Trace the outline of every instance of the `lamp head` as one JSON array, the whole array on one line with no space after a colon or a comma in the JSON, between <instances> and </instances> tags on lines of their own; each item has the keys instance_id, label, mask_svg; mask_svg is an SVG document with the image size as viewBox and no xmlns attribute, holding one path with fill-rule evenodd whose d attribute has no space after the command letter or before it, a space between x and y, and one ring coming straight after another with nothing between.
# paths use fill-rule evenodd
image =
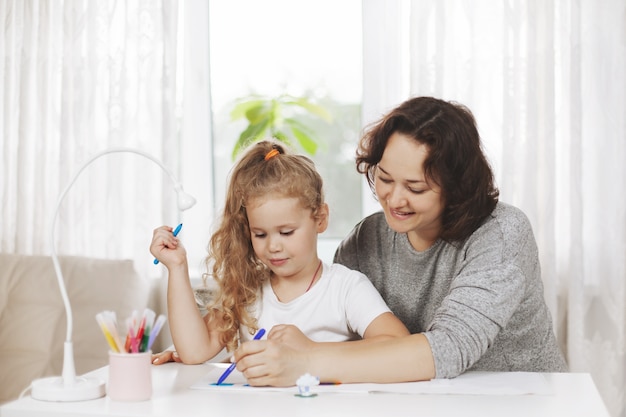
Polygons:
<instances>
[{"instance_id":1,"label":"lamp head","mask_svg":"<svg viewBox=\"0 0 626 417\"><path fill-rule=\"evenodd\" d=\"M192 196L183 190L180 184L176 186L177 198L178 210L184 211L192 207L196 204L196 199Z\"/></svg>"}]
</instances>

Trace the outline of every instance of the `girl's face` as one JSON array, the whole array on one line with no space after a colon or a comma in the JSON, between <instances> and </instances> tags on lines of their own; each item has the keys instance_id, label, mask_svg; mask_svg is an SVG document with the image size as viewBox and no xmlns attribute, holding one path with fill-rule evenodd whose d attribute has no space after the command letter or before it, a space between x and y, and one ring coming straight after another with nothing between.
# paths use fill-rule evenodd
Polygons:
<instances>
[{"instance_id":1,"label":"girl's face","mask_svg":"<svg viewBox=\"0 0 626 417\"><path fill-rule=\"evenodd\" d=\"M317 254L317 235L325 230L327 225L327 206L324 206L322 219L318 220L313 218L311 210L303 208L298 198L292 198L270 195L248 201L247 206L247 213L253 249L256 255L265 265L269 267L278 279L287 278L291 281L302 281L308 283L318 267L319 261Z\"/></svg>"},{"instance_id":2,"label":"girl's face","mask_svg":"<svg viewBox=\"0 0 626 417\"><path fill-rule=\"evenodd\" d=\"M427 146L406 135L396 132L391 135L376 170L375 181L375 188L378 199L384 211L387 222L391 229L399 233L407 233L409 240L414 248L419 251L423 251L432 245L440 235L441 227L441 216L444 206L440 188L434 184L427 184L422 165L429 151Z\"/></svg>"}]
</instances>

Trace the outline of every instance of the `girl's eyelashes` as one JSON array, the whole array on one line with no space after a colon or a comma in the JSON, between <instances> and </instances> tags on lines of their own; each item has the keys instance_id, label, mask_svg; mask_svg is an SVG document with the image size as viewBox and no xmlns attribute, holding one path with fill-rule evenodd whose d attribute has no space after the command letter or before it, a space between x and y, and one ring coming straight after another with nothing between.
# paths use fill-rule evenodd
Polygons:
<instances>
[{"instance_id":1,"label":"girl's eyelashes","mask_svg":"<svg viewBox=\"0 0 626 417\"><path fill-rule=\"evenodd\" d=\"M284 236L288 236L292 235L295 231L295 229L291 229L291 230L280 231L279 233ZM265 233L256 232L258 233L253 233L253 236L256 238L263 238L267 236L267 234Z\"/></svg>"}]
</instances>

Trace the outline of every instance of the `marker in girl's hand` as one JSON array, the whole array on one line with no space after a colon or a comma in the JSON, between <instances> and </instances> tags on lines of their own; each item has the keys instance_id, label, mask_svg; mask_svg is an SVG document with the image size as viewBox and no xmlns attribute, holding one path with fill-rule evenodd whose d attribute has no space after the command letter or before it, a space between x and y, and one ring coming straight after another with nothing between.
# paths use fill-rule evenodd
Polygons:
<instances>
[{"instance_id":1,"label":"marker in girl's hand","mask_svg":"<svg viewBox=\"0 0 626 417\"><path fill-rule=\"evenodd\" d=\"M176 237L180 231L182 227L182 223L181 223L174 229L173 234L173 236ZM156 266L159 262L159 260L155 258L153 262Z\"/></svg>"},{"instance_id":2,"label":"marker in girl's hand","mask_svg":"<svg viewBox=\"0 0 626 417\"><path fill-rule=\"evenodd\" d=\"M222 385L224 381L232 372L235 368L237 363L233 362L220 377L215 385ZM265 333L265 329L262 328L258 330L253 339L254 340L258 340L262 338L262 337Z\"/></svg>"}]
</instances>

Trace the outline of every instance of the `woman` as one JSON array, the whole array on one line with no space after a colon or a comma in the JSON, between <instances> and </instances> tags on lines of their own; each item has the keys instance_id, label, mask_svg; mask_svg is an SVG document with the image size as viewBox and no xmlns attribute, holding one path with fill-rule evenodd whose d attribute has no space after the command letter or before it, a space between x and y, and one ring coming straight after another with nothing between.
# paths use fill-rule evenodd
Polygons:
<instances>
[{"instance_id":1,"label":"woman","mask_svg":"<svg viewBox=\"0 0 626 417\"><path fill-rule=\"evenodd\" d=\"M429 97L417 97L404 102L368 130L361 140L357 153L357 170L365 175L383 210L362 220L337 249L335 261L362 272L370 278L396 316L403 320L412 335L372 345L355 344L319 345L302 352L296 352L291 341L272 341L247 345L234 354L239 366L251 384L290 385L301 373L308 372L324 379L346 382L394 382L455 377L467 370L560 372L566 370L566 364L556 342L550 313L544 301L536 243L528 219L518 208L499 202L492 171L483 153L473 114L464 106Z\"/></svg>"}]
</instances>

